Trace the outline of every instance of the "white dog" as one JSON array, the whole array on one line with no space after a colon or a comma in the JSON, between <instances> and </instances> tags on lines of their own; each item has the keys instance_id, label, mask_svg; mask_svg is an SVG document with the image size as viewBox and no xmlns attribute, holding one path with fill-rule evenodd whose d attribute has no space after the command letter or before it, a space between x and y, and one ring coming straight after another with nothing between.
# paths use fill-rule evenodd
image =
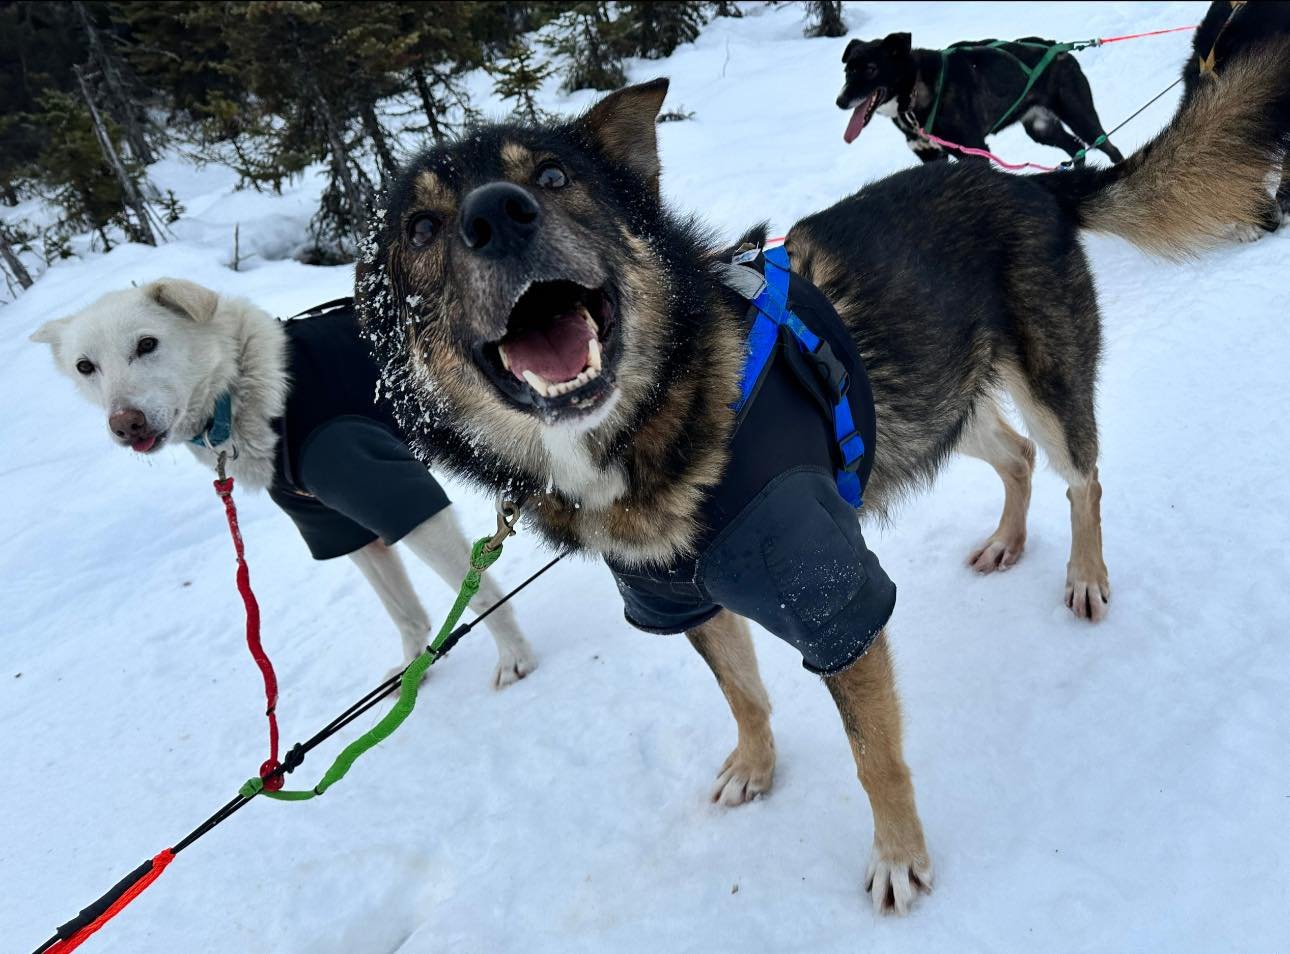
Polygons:
<instances>
[{"instance_id":1,"label":"white dog","mask_svg":"<svg viewBox=\"0 0 1290 954\"><path fill-rule=\"evenodd\" d=\"M469 545L448 508L447 497L402 441L387 410L375 399L377 371L358 332L352 310L346 304L310 318L282 323L243 299L227 298L187 280L161 279L142 287L110 293L79 313L45 323L30 338L51 345L57 367L76 381L81 392L106 413L109 432L118 443L144 455L178 442L213 469L218 451L226 452L228 473L245 487L266 488L297 525L316 559L350 555L377 593L402 636L405 662L422 652L431 624L392 545L401 540L455 590L466 570ZM501 688L529 674L537 663L507 604L488 617L499 655L492 685ZM486 577L478 594L486 605L501 595Z\"/></svg>"}]
</instances>

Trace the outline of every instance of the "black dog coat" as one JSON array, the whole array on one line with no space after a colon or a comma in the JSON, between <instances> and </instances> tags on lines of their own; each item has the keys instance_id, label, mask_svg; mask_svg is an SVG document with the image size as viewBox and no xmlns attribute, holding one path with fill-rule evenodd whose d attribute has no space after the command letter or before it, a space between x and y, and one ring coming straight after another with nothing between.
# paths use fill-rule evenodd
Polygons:
<instances>
[{"instance_id":1,"label":"black dog coat","mask_svg":"<svg viewBox=\"0 0 1290 954\"><path fill-rule=\"evenodd\" d=\"M274 424L280 436L270 496L293 520L315 559L323 560L349 554L379 538L391 545L451 503L424 465L414 458L401 436L389 409L377 397L378 372L365 340L361 339L351 299L332 307L326 306L286 323L290 388L284 415Z\"/></svg>"},{"instance_id":2,"label":"black dog coat","mask_svg":"<svg viewBox=\"0 0 1290 954\"><path fill-rule=\"evenodd\" d=\"M894 611L896 588L864 541L857 518L858 493L851 502L843 498L847 470L862 486L872 466L876 427L870 387L853 341L829 301L812 284L784 269L788 312L827 346L847 376L840 389L824 380L838 371L823 372L787 327L780 326L758 380L746 380L725 477L703 504L696 555L663 567L628 568L607 560L624 601L627 622L650 633L672 634L692 630L725 608L755 621L802 652L804 668L827 676L844 670L862 656ZM832 408L842 390L864 450L846 469L839 448L844 442ZM735 287L758 289L761 271L730 265ZM755 303L747 312L750 334L762 311ZM781 265L764 264L768 278ZM745 292L745 297L762 303L764 296Z\"/></svg>"}]
</instances>

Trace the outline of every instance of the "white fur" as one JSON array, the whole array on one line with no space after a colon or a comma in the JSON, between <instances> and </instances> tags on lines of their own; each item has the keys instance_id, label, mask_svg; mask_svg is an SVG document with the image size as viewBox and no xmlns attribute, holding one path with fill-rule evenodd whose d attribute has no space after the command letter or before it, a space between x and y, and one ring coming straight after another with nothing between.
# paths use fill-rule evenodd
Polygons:
<instances>
[{"instance_id":1,"label":"white fur","mask_svg":"<svg viewBox=\"0 0 1290 954\"><path fill-rule=\"evenodd\" d=\"M201 461L214 470L215 453L187 442L205 429L220 394L232 395L232 431L229 443L237 455L227 463L228 472L243 486L261 490L272 482L278 437L271 422L284 413L288 391L285 334L279 322L244 299L228 298L181 279L160 279L145 286L109 293L77 314L45 323L30 338L50 345L58 368L76 382L79 390L109 418L115 412L131 409L143 412L150 431L165 435L163 443L182 443ZM377 541L351 555L371 584L400 632L406 663L425 647L430 622L394 550ZM467 568L469 545L449 511L442 511L413 530L405 539L412 551L456 590ZM516 625L508 605L493 615L488 624L497 644L499 657L493 676L494 687L509 685L537 667L532 651ZM483 603L493 603L500 595L486 579L480 591ZM153 336L158 343L154 352L138 355L138 341ZM84 359L95 364L93 375L82 375L75 366Z\"/></svg>"},{"instance_id":2,"label":"white fur","mask_svg":"<svg viewBox=\"0 0 1290 954\"><path fill-rule=\"evenodd\" d=\"M541 441L547 457L546 468L553 485L567 497L591 509L606 509L627 492L626 478L620 464L600 467L595 461L591 446L592 434L611 417L621 398L621 392L616 389L602 406L581 420L542 427L540 431Z\"/></svg>"}]
</instances>

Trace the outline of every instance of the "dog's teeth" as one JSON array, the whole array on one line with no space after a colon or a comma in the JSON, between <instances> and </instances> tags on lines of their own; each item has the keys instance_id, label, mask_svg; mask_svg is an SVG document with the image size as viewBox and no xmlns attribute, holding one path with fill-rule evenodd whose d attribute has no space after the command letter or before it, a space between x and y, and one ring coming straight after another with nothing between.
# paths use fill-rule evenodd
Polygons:
<instances>
[{"instance_id":1,"label":"dog's teeth","mask_svg":"<svg viewBox=\"0 0 1290 954\"><path fill-rule=\"evenodd\" d=\"M550 386L546 380L531 370L527 369L523 371L523 377L530 387L540 395L544 397L550 396Z\"/></svg>"},{"instance_id":2,"label":"dog's teeth","mask_svg":"<svg viewBox=\"0 0 1290 954\"><path fill-rule=\"evenodd\" d=\"M499 345L498 349L501 362L506 370L510 371L510 362L504 345Z\"/></svg>"},{"instance_id":3,"label":"dog's teeth","mask_svg":"<svg viewBox=\"0 0 1290 954\"><path fill-rule=\"evenodd\" d=\"M593 335L598 336L598 329L593 319L585 307L579 306L582 311L584 316L584 320L593 334Z\"/></svg>"},{"instance_id":4,"label":"dog's teeth","mask_svg":"<svg viewBox=\"0 0 1290 954\"><path fill-rule=\"evenodd\" d=\"M600 344L598 338L593 338L588 343L588 365L590 369L598 372L602 367L602 360Z\"/></svg>"}]
</instances>

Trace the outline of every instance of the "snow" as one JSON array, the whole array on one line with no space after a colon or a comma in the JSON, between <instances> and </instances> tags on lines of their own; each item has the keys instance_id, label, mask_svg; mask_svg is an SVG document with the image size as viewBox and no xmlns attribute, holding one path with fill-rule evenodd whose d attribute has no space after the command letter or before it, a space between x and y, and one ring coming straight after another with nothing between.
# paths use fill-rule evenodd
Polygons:
<instances>
[{"instance_id":1,"label":"snow","mask_svg":"<svg viewBox=\"0 0 1290 954\"><path fill-rule=\"evenodd\" d=\"M1290 512L1284 283L1290 238L1283 234L1177 265L1153 261L1115 238L1088 238L1107 334L1099 402L1106 558L1114 585L1110 618L1095 628L1075 621L1060 603L1070 525L1061 481L1048 469L1036 474L1027 555L1008 574L978 579L961 562L995 525L1000 482L982 462L959 460L869 540L901 591L891 631L906 719L906 748L937 873L937 888L906 920L875 918L860 891L872 828L845 738L828 695L785 644L756 633L780 753L775 791L750 805L724 811L704 799L735 734L722 697L686 641L630 631L608 573L594 562L565 561L517 600L542 668L505 692L488 691L492 641L477 634L432 672L410 721L322 799L299 805L258 800L190 849L85 951L724 951L1285 951L1290 937L1290 653L1283 635ZM189 210L163 248L126 247L57 264L1 315L8 330L0 350L3 636L0 646L0 727L8 779L0 795L0 933L6 949L29 950L134 866L176 840L232 795L265 756L260 678L245 651L229 541L209 476L182 450L143 462L108 444L99 419L26 336L35 326L129 282L180 274L286 315L347 292L352 271L271 260L296 240L321 187L310 177L275 196L233 191L232 174L168 158L152 172ZM695 111L695 120L660 126L666 193L731 235L763 217L776 229L913 160L895 126L879 116L852 147L841 143L846 116L834 106L845 39L802 40L799 8L785 6L717 22L667 61L633 63L631 78L672 77L669 105ZM318 564L266 495L239 495L248 558L283 690L279 713L286 741L304 738L381 679L400 645L375 596L347 560ZM1198 22L1204 3L849 4L852 37L909 29L922 47L993 35L1080 39ZM1081 52L1102 119L1111 126L1175 78L1190 36L1177 34ZM545 560L530 534L518 536L493 572L513 585ZM491 502L455 482L449 487L471 536L492 530ZM1113 138L1127 153L1168 120L1175 91ZM1001 156L1051 162L1061 157L1014 129L992 141ZM437 619L452 594L419 565L411 573ZM292 781L312 785L340 744L314 752ZM543 105L571 112L594 95L557 96L553 82ZM251 259L229 271L233 222Z\"/></svg>"}]
</instances>

